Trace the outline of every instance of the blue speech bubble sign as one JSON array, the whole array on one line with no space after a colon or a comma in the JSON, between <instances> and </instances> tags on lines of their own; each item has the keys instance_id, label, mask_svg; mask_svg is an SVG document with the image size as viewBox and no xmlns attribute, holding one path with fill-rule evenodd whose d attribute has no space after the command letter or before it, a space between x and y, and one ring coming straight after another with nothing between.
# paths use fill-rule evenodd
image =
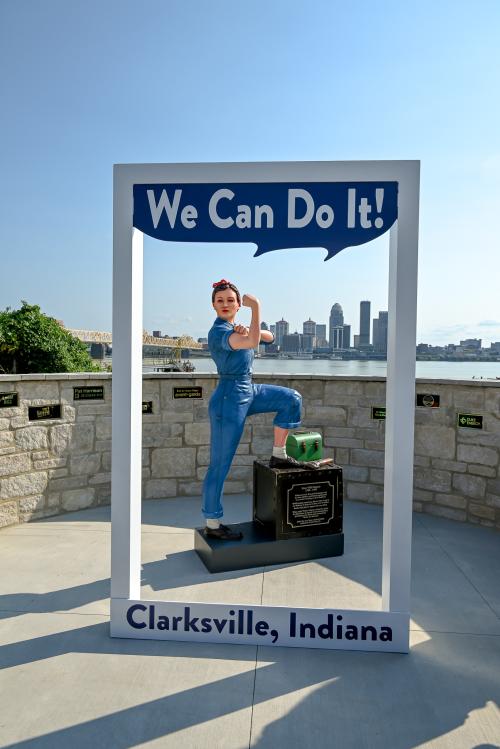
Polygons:
<instances>
[{"instance_id":1,"label":"blue speech bubble sign","mask_svg":"<svg viewBox=\"0 0 500 749\"><path fill-rule=\"evenodd\" d=\"M255 256L280 249L314 247L326 248L329 259L345 248L366 243L388 231L397 218L398 182L314 182L266 183L214 183L134 184L133 189L134 208L132 225L149 236L165 241L185 242L254 243L258 246Z\"/></svg>"}]
</instances>

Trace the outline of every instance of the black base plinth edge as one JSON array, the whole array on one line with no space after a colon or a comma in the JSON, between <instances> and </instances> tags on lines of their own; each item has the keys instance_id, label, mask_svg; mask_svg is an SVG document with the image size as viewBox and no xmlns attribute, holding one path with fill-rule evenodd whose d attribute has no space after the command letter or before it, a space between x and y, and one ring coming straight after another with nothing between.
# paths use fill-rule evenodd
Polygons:
<instances>
[{"instance_id":1,"label":"black base plinth edge","mask_svg":"<svg viewBox=\"0 0 500 749\"><path fill-rule=\"evenodd\" d=\"M343 532L327 535L295 538L283 540L277 540L253 521L231 525L232 530L243 532L243 539L239 541L223 541L206 537L202 529L194 529L194 542L195 550L209 572L221 572L273 565L342 555L344 550L344 536Z\"/></svg>"}]
</instances>

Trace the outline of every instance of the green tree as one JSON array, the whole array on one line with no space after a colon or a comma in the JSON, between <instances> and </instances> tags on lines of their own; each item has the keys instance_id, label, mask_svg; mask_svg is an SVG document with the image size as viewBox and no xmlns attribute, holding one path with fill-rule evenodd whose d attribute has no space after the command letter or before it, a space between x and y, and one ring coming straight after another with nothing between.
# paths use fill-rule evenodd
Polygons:
<instances>
[{"instance_id":1,"label":"green tree","mask_svg":"<svg viewBox=\"0 0 500 749\"><path fill-rule=\"evenodd\" d=\"M58 321L42 313L39 306L22 301L22 307L17 310L6 309L0 312L0 373L35 373L99 371L99 367L91 359L84 344L64 329Z\"/></svg>"}]
</instances>

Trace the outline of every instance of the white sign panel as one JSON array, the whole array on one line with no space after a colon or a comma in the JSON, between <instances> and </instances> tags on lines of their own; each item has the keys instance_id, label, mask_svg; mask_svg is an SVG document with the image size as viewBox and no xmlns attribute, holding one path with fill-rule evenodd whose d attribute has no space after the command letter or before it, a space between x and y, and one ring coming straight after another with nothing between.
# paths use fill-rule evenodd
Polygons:
<instances>
[{"instance_id":1,"label":"white sign panel","mask_svg":"<svg viewBox=\"0 0 500 749\"><path fill-rule=\"evenodd\" d=\"M144 600L138 601L113 599L111 633L116 637L176 640L194 642L339 649L393 652L408 652L409 615L386 612L256 606L232 604L191 603Z\"/></svg>"}]
</instances>

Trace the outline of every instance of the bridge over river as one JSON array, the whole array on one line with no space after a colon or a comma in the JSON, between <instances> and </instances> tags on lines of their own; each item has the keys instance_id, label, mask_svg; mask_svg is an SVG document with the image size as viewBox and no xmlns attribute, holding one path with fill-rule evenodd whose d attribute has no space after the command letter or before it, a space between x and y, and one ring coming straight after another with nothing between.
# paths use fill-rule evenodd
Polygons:
<instances>
[{"instance_id":1,"label":"bridge over river","mask_svg":"<svg viewBox=\"0 0 500 749\"><path fill-rule=\"evenodd\" d=\"M167 348L202 349L202 344L197 342L188 335L182 335L178 337L156 337L143 332L143 346L153 346ZM68 332L85 343L96 343L112 345L112 333L108 332L76 329L68 329Z\"/></svg>"}]
</instances>

